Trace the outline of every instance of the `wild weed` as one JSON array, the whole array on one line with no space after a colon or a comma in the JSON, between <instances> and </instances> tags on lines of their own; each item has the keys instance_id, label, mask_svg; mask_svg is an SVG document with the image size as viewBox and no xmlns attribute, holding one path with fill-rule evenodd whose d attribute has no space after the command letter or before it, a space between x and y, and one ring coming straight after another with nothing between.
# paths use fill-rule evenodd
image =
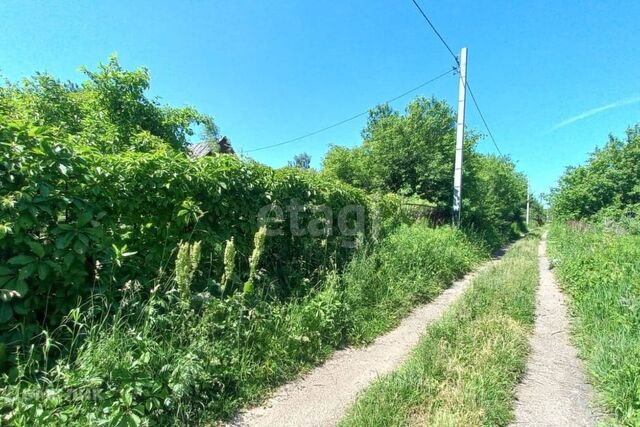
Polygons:
<instances>
[{"instance_id":1,"label":"wild weed","mask_svg":"<svg viewBox=\"0 0 640 427\"><path fill-rule=\"evenodd\" d=\"M179 291L181 303L185 306L189 306L191 298L191 287L194 276L197 270L201 255L201 242L198 241L193 243L183 242L180 243L176 259L175 270L175 280Z\"/></svg>"}]
</instances>

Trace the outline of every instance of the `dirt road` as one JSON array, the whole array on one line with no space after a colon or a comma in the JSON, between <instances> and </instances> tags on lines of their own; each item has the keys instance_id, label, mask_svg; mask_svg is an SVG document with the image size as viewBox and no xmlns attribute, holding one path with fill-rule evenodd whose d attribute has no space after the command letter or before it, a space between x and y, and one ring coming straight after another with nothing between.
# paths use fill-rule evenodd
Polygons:
<instances>
[{"instance_id":1,"label":"dirt road","mask_svg":"<svg viewBox=\"0 0 640 427\"><path fill-rule=\"evenodd\" d=\"M591 426L596 424L598 415L592 406L593 392L585 377L581 362L577 357L577 353L570 341L570 328L564 296L560 290L549 267L549 261L546 255L546 238L540 242L539 259L540 284L537 293L536 324L531 342L532 350L528 364L527 374L517 390L517 400L515 406L516 426Z\"/></svg>"},{"instance_id":2,"label":"dirt road","mask_svg":"<svg viewBox=\"0 0 640 427\"><path fill-rule=\"evenodd\" d=\"M303 377L278 389L272 397L263 405L240 413L230 425L237 426L333 426L340 420L346 411L354 402L359 392L375 379L392 371L404 361L415 346L429 324L441 317L443 313L464 291L477 273L498 260L494 260L487 263L475 273L470 274L455 283L432 302L417 308L394 330L379 338L367 347L355 349L350 348L336 352L332 358Z\"/></svg>"}]
</instances>

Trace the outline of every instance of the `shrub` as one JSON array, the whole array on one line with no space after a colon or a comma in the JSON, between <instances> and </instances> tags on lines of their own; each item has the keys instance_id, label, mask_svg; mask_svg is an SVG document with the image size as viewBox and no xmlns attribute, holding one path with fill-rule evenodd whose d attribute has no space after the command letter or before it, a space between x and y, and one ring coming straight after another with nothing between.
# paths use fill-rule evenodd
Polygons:
<instances>
[{"instance_id":1,"label":"shrub","mask_svg":"<svg viewBox=\"0 0 640 427\"><path fill-rule=\"evenodd\" d=\"M2 341L10 346L27 345L42 326L55 328L69 311L91 295L100 294L117 302L121 283L138 280L148 292L154 277L165 274L175 255L175 249L180 241L198 240L206 256L201 260L200 272L193 277L193 291L217 292L217 282L225 268L222 262L225 242L233 236L237 263L247 275L253 236L259 227L258 214L263 206L277 204L284 208L294 199L300 204L299 221L303 226L322 216L312 208L322 204L332 210L335 233L319 238L307 234L294 236L288 226L292 213L284 210L282 234L268 239L256 270L263 272L262 283L270 284L273 296L285 298L295 293L303 295L309 279L319 278L335 266L341 267L350 259L355 236L338 233L338 213L346 206L361 206L370 220L373 214L368 197L361 191L313 172L296 169L276 170L227 155L219 155L194 161L173 150L161 150L151 153L134 152L107 154L66 141L57 131L25 123L0 119L0 223L4 230L0 236L0 286L4 289L0 306L0 326ZM352 214L346 221L352 226L356 218ZM247 281L246 277L238 277L237 283Z\"/></svg>"}]
</instances>

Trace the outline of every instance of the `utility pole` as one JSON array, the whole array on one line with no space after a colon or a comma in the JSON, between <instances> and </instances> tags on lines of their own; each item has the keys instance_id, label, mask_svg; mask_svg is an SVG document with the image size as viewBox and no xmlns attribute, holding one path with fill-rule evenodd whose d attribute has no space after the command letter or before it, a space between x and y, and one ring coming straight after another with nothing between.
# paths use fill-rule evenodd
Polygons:
<instances>
[{"instance_id":1,"label":"utility pole","mask_svg":"<svg viewBox=\"0 0 640 427\"><path fill-rule=\"evenodd\" d=\"M456 147L455 152L454 178L453 197L453 224L457 226L461 225L462 201L462 183L463 161L464 128L465 120L465 101L466 95L467 65L467 48L462 48L460 53L459 70L460 74L459 87L459 97L457 115Z\"/></svg>"},{"instance_id":2,"label":"utility pole","mask_svg":"<svg viewBox=\"0 0 640 427\"><path fill-rule=\"evenodd\" d=\"M526 214L526 223L527 227L529 226L530 210L530 195L529 180L527 177L527 195Z\"/></svg>"}]
</instances>

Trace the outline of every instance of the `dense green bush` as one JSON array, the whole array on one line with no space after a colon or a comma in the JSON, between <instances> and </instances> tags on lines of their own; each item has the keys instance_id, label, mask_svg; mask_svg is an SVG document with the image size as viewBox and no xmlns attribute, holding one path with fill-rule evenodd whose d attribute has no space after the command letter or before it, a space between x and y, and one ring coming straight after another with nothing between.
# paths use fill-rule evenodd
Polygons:
<instances>
[{"instance_id":1,"label":"dense green bush","mask_svg":"<svg viewBox=\"0 0 640 427\"><path fill-rule=\"evenodd\" d=\"M6 333L3 340L10 343L27 342L42 324L53 326L85 297L98 292L114 299L123 283L133 279L144 283L163 273L173 258L173 250L181 240L199 240L208 255L196 280L196 288L216 293L216 279L221 276L223 243L233 235L239 253L238 265L247 265L253 235L258 227L258 213L263 206L274 204L283 208L282 235L270 239L260 267L266 272L262 282L274 290L272 294L286 297L294 292L305 293L302 284L336 266L341 267L350 257L358 235L346 235L338 228L338 214L345 206L363 206L366 226L370 228L373 210L368 197L361 191L313 172L291 168L276 170L231 156L219 155L194 161L171 149L145 153L134 152L103 154L91 148L63 142L57 132L21 123L0 121L0 134L2 138L2 210L0 218L5 230L0 241L0 256L5 264L0 274L4 290L0 322ZM314 219L325 219L312 208L324 205L333 211L332 225L335 231L325 236L313 237L303 228L304 234L293 236L288 226L292 215L286 208L293 199L301 205L298 223L304 228ZM384 209L377 209L378 215L384 215L395 202L395 210L401 209L401 200L386 196ZM351 224L356 220L353 214L346 217ZM238 277L238 284L247 278Z\"/></svg>"},{"instance_id":2,"label":"dense green bush","mask_svg":"<svg viewBox=\"0 0 640 427\"><path fill-rule=\"evenodd\" d=\"M550 251L554 269L563 288L570 295L571 311L575 319L574 336L581 356L586 360L588 371L606 407L623 425L638 426L640 422L640 236L608 231L602 227L577 223L573 225L554 225L550 235Z\"/></svg>"},{"instance_id":3,"label":"dense green bush","mask_svg":"<svg viewBox=\"0 0 640 427\"><path fill-rule=\"evenodd\" d=\"M144 67L129 72L120 66L116 57L111 57L108 63L99 65L97 71L82 70L88 79L79 85L69 82L61 82L50 75L40 73L19 83L7 83L0 87L0 116L7 119L31 123L49 128L54 128L74 142L94 148L103 153L114 153L131 151L148 152L167 149L185 150L190 136L194 134L194 125L202 125L204 136L211 138L217 136L218 129L212 118L191 108L176 108L160 104L154 99L147 98L146 93L150 85L149 72Z\"/></svg>"},{"instance_id":4,"label":"dense green bush","mask_svg":"<svg viewBox=\"0 0 640 427\"><path fill-rule=\"evenodd\" d=\"M183 292L177 292L178 284L172 279L158 282L149 296L135 282L125 286L122 303L115 310L115 318L95 321L81 315L91 310L74 311L63 325L83 339L35 382L27 376L18 376L18 384L8 385L4 376L1 385L0 412L6 422L17 426L62 424L79 425L106 423L130 425L204 424L231 415L239 406L260 399L268 389L323 359L341 345L363 343L391 327L416 303L433 298L455 278L471 268L486 252L468 240L460 231L449 228L432 229L423 224L402 227L372 248L362 247L342 275L330 274L305 295L282 302L267 301L264 288L249 296L237 292L222 298L193 299L185 305ZM26 359L17 366L26 371L37 361ZM178 259L177 264L193 265L192 259ZM202 259L208 258L203 250Z\"/></svg>"},{"instance_id":5,"label":"dense green bush","mask_svg":"<svg viewBox=\"0 0 640 427\"><path fill-rule=\"evenodd\" d=\"M505 243L506 240L518 238L522 233L526 232L526 226L523 208L526 209L527 185L525 176L515 170L515 164L506 158L489 155L476 155L467 160L470 177L464 182L463 193L463 224L482 236L492 247L496 248Z\"/></svg>"},{"instance_id":6,"label":"dense green bush","mask_svg":"<svg viewBox=\"0 0 640 427\"><path fill-rule=\"evenodd\" d=\"M98 294L117 302L123 283L138 280L148 292L155 277L169 274L179 241L199 240L206 255L193 287L215 294L219 291L217 281L221 276L223 243L233 235L238 254L238 271L247 271L252 239L258 227L258 214L263 206L276 205L282 208L282 235L270 238L259 268L261 285L271 289L270 298L305 294L309 285L337 266L339 270L350 258L355 244L384 233L385 227L392 227L403 221L402 198L387 196L368 197L364 192L331 178L295 168L277 170L233 156L217 155L191 161L183 150L194 123L205 123L210 135L216 133L212 120L189 109L173 109L159 105L143 96L149 80L145 70L126 72L113 60L96 73L88 72L89 80L81 86L61 83L43 74L21 84L0 87L0 293L0 340L9 346L28 345L35 334L58 325L62 318L89 296ZM325 236L293 235L289 226L293 213L286 209L294 200L300 205L298 221L302 227L326 220L316 206L331 208L333 232ZM347 235L339 229L339 213L346 205L363 207L365 229ZM229 286L239 286L248 278L235 275ZM346 224L353 228L355 213L346 217ZM393 211L394 219L385 217Z\"/></svg>"},{"instance_id":7,"label":"dense green bush","mask_svg":"<svg viewBox=\"0 0 640 427\"><path fill-rule=\"evenodd\" d=\"M335 146L328 152L323 162L323 168L326 174L334 176L361 188L417 196L434 203L446 213L452 198L452 175L455 147L455 114L445 101L419 97L407 105L406 114L402 115L385 104L371 110L366 128L362 132L363 142L361 146L350 149ZM471 156L477 138L474 134L469 134L465 148L465 155Z\"/></svg>"},{"instance_id":8,"label":"dense green bush","mask_svg":"<svg viewBox=\"0 0 640 427\"><path fill-rule=\"evenodd\" d=\"M611 136L604 148L596 150L585 165L568 168L551 195L552 211L555 218L561 220L578 220L590 218L599 219L608 218L621 219L626 217L636 218L640 213L640 125L627 129L625 141Z\"/></svg>"}]
</instances>

